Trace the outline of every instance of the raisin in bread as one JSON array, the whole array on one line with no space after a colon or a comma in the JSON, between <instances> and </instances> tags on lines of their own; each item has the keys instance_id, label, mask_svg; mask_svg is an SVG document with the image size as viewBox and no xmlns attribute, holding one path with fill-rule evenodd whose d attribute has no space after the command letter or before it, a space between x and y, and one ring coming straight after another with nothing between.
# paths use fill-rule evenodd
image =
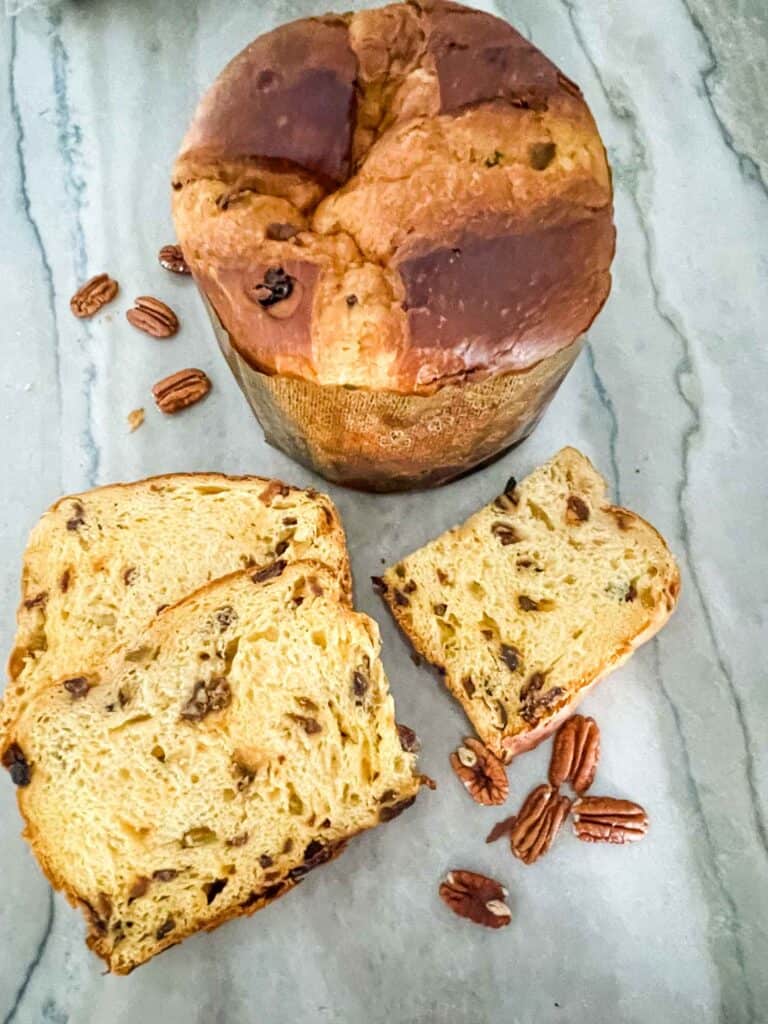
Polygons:
<instances>
[{"instance_id":1,"label":"raisin in bread","mask_svg":"<svg viewBox=\"0 0 768 1024\"><path fill-rule=\"evenodd\" d=\"M391 819L413 801L420 785L408 729L401 744L380 655L377 624L342 603L339 576L317 562L277 563L265 570L240 572L210 584L159 615L131 646L113 653L98 684L91 687L85 674L48 689L20 715L14 746L4 759L15 779L28 840L50 880L84 910L89 921L88 943L116 973L125 973L190 934L256 910L294 886L314 866L332 858L352 835Z\"/></svg>"},{"instance_id":2,"label":"raisin in bread","mask_svg":"<svg viewBox=\"0 0 768 1024\"><path fill-rule=\"evenodd\" d=\"M164 606L172 604L208 581L246 567L263 565L276 558L316 558L341 575L343 593L351 601L351 580L344 533L334 505L327 496L258 477L231 478L213 473L157 477L129 484L112 485L61 499L46 512L33 530L24 558L17 634L8 667L9 678L0 726L7 736L15 716L40 689L66 676L92 675L112 648L128 641Z\"/></svg>"},{"instance_id":3,"label":"raisin in bread","mask_svg":"<svg viewBox=\"0 0 768 1024\"><path fill-rule=\"evenodd\" d=\"M419 653L441 670L450 691L460 701L484 744L506 761L539 742L565 718L593 684L629 657L635 648L655 634L673 612L679 589L679 573L674 559L659 532L634 513L607 503L605 482L585 456L567 447L518 485L511 481L505 493L466 521L392 567L377 582L396 619Z\"/></svg>"}]
</instances>

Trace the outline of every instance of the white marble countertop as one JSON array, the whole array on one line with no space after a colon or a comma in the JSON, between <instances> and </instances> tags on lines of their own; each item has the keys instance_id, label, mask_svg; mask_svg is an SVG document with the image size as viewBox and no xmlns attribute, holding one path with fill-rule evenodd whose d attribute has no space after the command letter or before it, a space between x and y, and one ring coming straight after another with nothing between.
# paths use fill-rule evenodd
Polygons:
<instances>
[{"instance_id":1,"label":"white marble countertop","mask_svg":"<svg viewBox=\"0 0 768 1024\"><path fill-rule=\"evenodd\" d=\"M766 684L768 333L768 10L761 0L499 0L481 5L507 16L582 85L607 142L615 174L618 246L612 295L573 371L534 436L500 463L433 494L375 498L331 488L348 528L360 606L380 619L398 712L424 739L423 766L440 784L396 823L359 839L344 856L265 911L184 943L127 978L106 977L83 944L84 924L60 896L52 894L21 838L11 786L1 779L0 1019L17 1024L118 1021L421 1024L764 1021L768 1019L768 692ZM174 469L272 473L302 484L312 476L266 445L216 348L192 283L170 277L155 262L156 249L173 238L167 203L170 162L197 96L229 56L267 26L321 8L319 0L225 4L208 0L66 0L50 14L31 13L0 23L0 177L2 365L0 413L4 486L0 495L2 647L11 645L21 551L34 520L58 494ZM684 585L679 611L662 635L591 695L585 706L603 726L603 788L641 801L653 817L649 837L632 849L589 847L566 836L546 859L529 869L483 839L497 813L472 804L451 776L446 756L466 730L461 712L416 665L364 580L378 568L456 521L566 442L579 446L604 470L621 502L648 516L664 532L680 559ZM508 883L515 921L502 932L487 932L455 919L436 899L437 881L453 865L481 869ZM208 401L174 419L162 419L148 393L155 379L188 364L207 369L216 386ZM137 334L123 319L127 302L142 293L159 294L179 311L184 330L163 345ZM93 322L74 320L67 303L78 282L105 269L120 280L122 297ZM543 748L514 763L510 807L542 776L548 751ZM126 414L145 405L147 423L129 435Z\"/></svg>"}]
</instances>

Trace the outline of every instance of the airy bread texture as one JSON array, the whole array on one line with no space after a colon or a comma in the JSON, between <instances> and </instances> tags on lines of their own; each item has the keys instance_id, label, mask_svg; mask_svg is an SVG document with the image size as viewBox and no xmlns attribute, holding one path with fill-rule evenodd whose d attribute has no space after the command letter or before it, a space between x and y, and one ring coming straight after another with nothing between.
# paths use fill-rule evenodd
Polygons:
<instances>
[{"instance_id":1,"label":"airy bread texture","mask_svg":"<svg viewBox=\"0 0 768 1024\"><path fill-rule=\"evenodd\" d=\"M221 343L269 439L332 479L377 489L435 484L480 463L529 432L575 356L563 354L584 333L608 297L614 244L611 176L598 130L581 92L548 58L500 18L444 0L411 0L375 9L294 21L256 39L230 62L203 97L181 147L173 172L173 215L180 246L219 329ZM449 386L477 388L489 380L491 394L434 397ZM450 413L456 406L477 424L463 448L455 440L466 433ZM513 375L522 407L511 418L503 393ZM422 415L440 405L441 419L431 434L421 428ZM363 451L382 437L379 465ZM350 413L341 389L361 391ZM277 378L286 393L272 394L263 378Z\"/></svg>"},{"instance_id":2,"label":"airy bread texture","mask_svg":"<svg viewBox=\"0 0 768 1024\"><path fill-rule=\"evenodd\" d=\"M678 568L664 540L655 529L633 512L607 503L605 482L586 457L567 447L518 485L512 479L505 493L470 518L389 569L377 584L398 622L418 652L440 669L451 692L461 703L478 734L492 752L507 761L538 743L567 717L593 684L626 660L638 646L656 634L675 608L680 583Z\"/></svg>"},{"instance_id":3,"label":"airy bread texture","mask_svg":"<svg viewBox=\"0 0 768 1024\"><path fill-rule=\"evenodd\" d=\"M16 726L15 760L24 759L27 783L17 790L28 839L51 882L85 911L89 924L88 944L116 973L125 973L190 934L256 910L294 886L313 867L334 857L352 835L393 818L414 800L421 782L408 741L402 745L379 653L377 624L345 606L339 576L317 562L277 562L265 570L240 572L210 584L160 614L130 647L115 652L93 687L84 678L50 688L23 712Z\"/></svg>"},{"instance_id":4,"label":"airy bread texture","mask_svg":"<svg viewBox=\"0 0 768 1024\"><path fill-rule=\"evenodd\" d=\"M128 484L111 485L60 499L45 513L32 532L24 557L17 634L8 667L9 682L4 697L0 740L6 745L13 720L42 689L68 676L85 675L95 682L105 657L117 646L130 641L161 608L177 601L210 580L243 568L263 566L278 557L286 559L311 558L325 563L339 578L342 598L351 603L351 577L344 533L335 507L327 496L258 477L233 478L217 474L188 474L157 477Z\"/></svg>"}]
</instances>

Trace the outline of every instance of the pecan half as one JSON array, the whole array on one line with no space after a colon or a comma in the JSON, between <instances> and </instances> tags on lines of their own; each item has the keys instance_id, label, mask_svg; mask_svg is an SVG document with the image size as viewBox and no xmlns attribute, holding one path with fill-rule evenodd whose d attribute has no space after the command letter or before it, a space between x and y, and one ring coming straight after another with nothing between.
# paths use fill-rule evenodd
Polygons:
<instances>
[{"instance_id":1,"label":"pecan half","mask_svg":"<svg viewBox=\"0 0 768 1024\"><path fill-rule=\"evenodd\" d=\"M117 281L110 278L108 274L104 273L93 277L80 287L70 300L70 307L73 314L79 318L86 318L95 314L105 305L114 299L118 292L119 287Z\"/></svg>"},{"instance_id":2,"label":"pecan half","mask_svg":"<svg viewBox=\"0 0 768 1024\"><path fill-rule=\"evenodd\" d=\"M169 244L164 246L159 250L158 259L161 266L165 269L173 273L184 275L189 275L191 271L184 257L180 246L176 244Z\"/></svg>"},{"instance_id":3,"label":"pecan half","mask_svg":"<svg viewBox=\"0 0 768 1024\"><path fill-rule=\"evenodd\" d=\"M567 797L559 795L551 785L543 784L534 789L528 796L517 814L515 822L510 832L510 845L513 854L525 864L530 865L547 853L570 808L571 802Z\"/></svg>"},{"instance_id":4,"label":"pecan half","mask_svg":"<svg viewBox=\"0 0 768 1024\"><path fill-rule=\"evenodd\" d=\"M472 798L478 803L486 805L498 805L505 801L509 792L509 785L505 768L502 762L478 740L468 737L458 749L450 755L450 762L455 773L465 787Z\"/></svg>"},{"instance_id":5,"label":"pecan half","mask_svg":"<svg viewBox=\"0 0 768 1024\"><path fill-rule=\"evenodd\" d=\"M511 920L511 911L505 901L508 894L506 889L498 882L481 874L466 870L452 870L439 887L439 894L444 903L457 915L484 926L496 929L508 925Z\"/></svg>"},{"instance_id":6,"label":"pecan half","mask_svg":"<svg viewBox=\"0 0 768 1024\"><path fill-rule=\"evenodd\" d=\"M575 835L582 841L621 844L638 841L644 837L648 830L649 822L645 810L639 805L631 801L611 797L597 796L590 796L577 799L573 805L574 822L573 826Z\"/></svg>"},{"instance_id":7,"label":"pecan half","mask_svg":"<svg viewBox=\"0 0 768 1024\"><path fill-rule=\"evenodd\" d=\"M177 372L159 381L153 386L152 391L157 406L164 414L173 414L196 403L205 397L211 389L211 382L207 376L201 369L189 368Z\"/></svg>"},{"instance_id":8,"label":"pecan half","mask_svg":"<svg viewBox=\"0 0 768 1024\"><path fill-rule=\"evenodd\" d=\"M222 710L231 703L231 690L225 678L213 676L209 681L198 681L194 686L191 696L183 706L180 715L183 720L190 721L200 721L208 714Z\"/></svg>"},{"instance_id":9,"label":"pecan half","mask_svg":"<svg viewBox=\"0 0 768 1024\"><path fill-rule=\"evenodd\" d=\"M157 298L150 296L141 296L135 299L134 307L126 312L126 318L133 326L157 339L164 339L175 335L179 328L179 322L177 316L171 308Z\"/></svg>"},{"instance_id":10,"label":"pecan half","mask_svg":"<svg viewBox=\"0 0 768 1024\"><path fill-rule=\"evenodd\" d=\"M566 721L557 732L553 745L549 769L549 783L556 788L567 781L579 796L586 792L593 782L600 755L600 731L594 719L576 715Z\"/></svg>"}]
</instances>

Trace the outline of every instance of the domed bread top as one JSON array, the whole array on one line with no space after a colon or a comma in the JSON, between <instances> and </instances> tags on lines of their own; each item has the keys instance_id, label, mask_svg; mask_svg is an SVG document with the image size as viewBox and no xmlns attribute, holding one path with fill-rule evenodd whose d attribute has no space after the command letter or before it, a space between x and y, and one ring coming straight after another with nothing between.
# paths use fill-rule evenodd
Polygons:
<instances>
[{"instance_id":1,"label":"domed bread top","mask_svg":"<svg viewBox=\"0 0 768 1024\"><path fill-rule=\"evenodd\" d=\"M589 325L608 296L614 243L610 174L600 136L578 88L504 20L442 0L415 0L350 15L296 21L256 40L224 70L202 102L184 142L174 172L174 215L180 244L198 282L241 355L253 368L317 382L425 395L448 383L529 367L572 343Z\"/></svg>"}]
</instances>

